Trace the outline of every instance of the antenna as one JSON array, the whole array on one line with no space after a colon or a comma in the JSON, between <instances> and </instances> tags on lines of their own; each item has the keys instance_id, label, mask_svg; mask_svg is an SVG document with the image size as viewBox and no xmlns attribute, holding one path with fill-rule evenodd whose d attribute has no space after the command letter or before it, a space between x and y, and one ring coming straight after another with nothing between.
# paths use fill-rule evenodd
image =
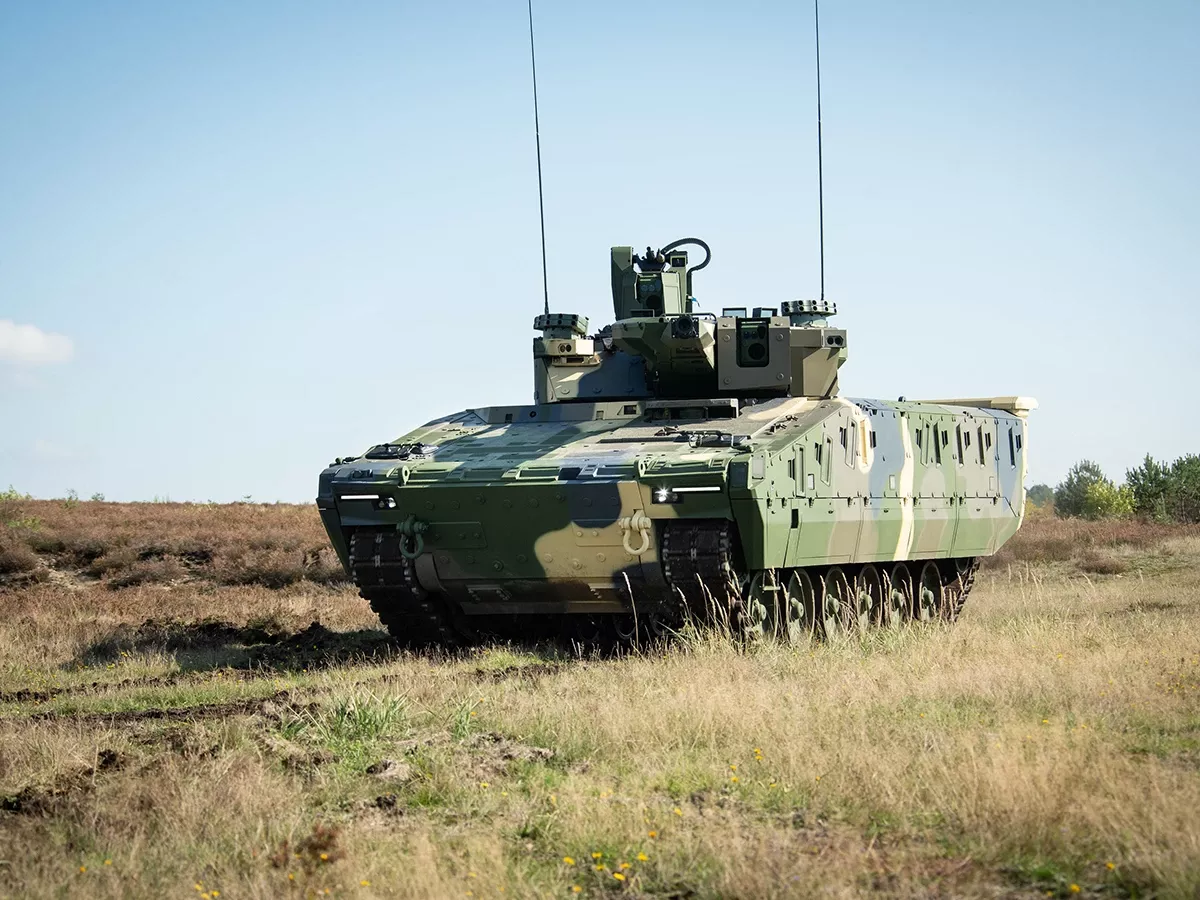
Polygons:
<instances>
[{"instance_id":1,"label":"antenna","mask_svg":"<svg viewBox=\"0 0 1200 900\"><path fill-rule=\"evenodd\" d=\"M820 60L819 39L819 0L814 0L814 14L816 57L817 115L818 149L818 175L819 221L820 270L820 299L824 301L825 293L824 246L823 223L823 166L821 112ZM540 185L540 167L539 169L539 187Z\"/></svg>"},{"instance_id":2,"label":"antenna","mask_svg":"<svg viewBox=\"0 0 1200 900\"><path fill-rule=\"evenodd\" d=\"M540 146L540 131L538 115L537 83L536 72L536 59L534 39L534 28L532 8L532 0L528 0L528 11L530 36L531 61L535 125L539 202L539 213L541 232L541 246L543 277L544 303L544 313L549 315L547 264L544 211L543 186Z\"/></svg>"}]
</instances>

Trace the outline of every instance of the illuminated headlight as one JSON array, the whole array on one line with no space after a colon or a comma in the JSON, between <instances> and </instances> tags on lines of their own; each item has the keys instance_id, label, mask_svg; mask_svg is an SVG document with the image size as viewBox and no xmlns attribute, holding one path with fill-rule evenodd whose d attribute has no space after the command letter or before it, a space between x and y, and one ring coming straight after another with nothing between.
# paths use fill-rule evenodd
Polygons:
<instances>
[{"instance_id":1,"label":"illuminated headlight","mask_svg":"<svg viewBox=\"0 0 1200 900\"><path fill-rule=\"evenodd\" d=\"M397 506L395 499L390 496L379 498L376 504L377 508L382 509L393 509Z\"/></svg>"},{"instance_id":2,"label":"illuminated headlight","mask_svg":"<svg viewBox=\"0 0 1200 900\"><path fill-rule=\"evenodd\" d=\"M685 486L673 488L666 486L661 486L652 490L652 503L657 504L673 504L683 502L683 495L695 493L719 493L722 489L720 485L707 485L705 486Z\"/></svg>"}]
</instances>

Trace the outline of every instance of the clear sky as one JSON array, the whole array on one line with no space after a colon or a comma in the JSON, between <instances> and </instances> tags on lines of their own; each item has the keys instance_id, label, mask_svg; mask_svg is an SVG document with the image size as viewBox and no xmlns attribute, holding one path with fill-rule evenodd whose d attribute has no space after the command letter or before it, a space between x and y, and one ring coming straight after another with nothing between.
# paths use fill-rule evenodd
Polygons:
<instances>
[{"instance_id":1,"label":"clear sky","mask_svg":"<svg viewBox=\"0 0 1200 900\"><path fill-rule=\"evenodd\" d=\"M0 3L0 483L42 496L102 492L110 499L310 500L324 464L463 407L531 400L531 323L542 303L525 2L76 2ZM822 10L827 288L851 337L842 393L887 398L1029 394L1040 399L1030 440L1031 480L1054 482L1085 455L1117 477L1147 453L1169 458L1200 450L1200 49L1200 3L1185 2L826 2ZM703 307L768 305L818 293L812 7L802 3L536 2L551 307L609 321L608 247L702 236L715 257L694 285Z\"/></svg>"}]
</instances>

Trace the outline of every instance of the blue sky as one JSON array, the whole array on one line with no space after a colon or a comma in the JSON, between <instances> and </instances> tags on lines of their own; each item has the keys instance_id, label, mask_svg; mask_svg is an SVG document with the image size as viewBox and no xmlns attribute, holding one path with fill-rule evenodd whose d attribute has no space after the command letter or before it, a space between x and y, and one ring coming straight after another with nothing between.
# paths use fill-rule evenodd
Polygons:
<instances>
[{"instance_id":1,"label":"blue sky","mask_svg":"<svg viewBox=\"0 0 1200 900\"><path fill-rule=\"evenodd\" d=\"M525 6L521 3L48 2L0 4L0 483L42 496L102 492L110 499L310 500L324 464L459 408L531 399L530 326L542 303ZM1200 176L1200 4L826 2L822 10L827 290L851 339L842 392L884 398L1030 394L1040 399L1031 437L1031 479L1053 483L1084 455L1118 476L1147 452L1166 458L1200 450L1195 388L1200 382ZM811 7L801 3L584 4L535 4L552 308L609 320L607 247L701 236L714 247L714 262L695 282L703 306L772 304L818 293Z\"/></svg>"}]
</instances>

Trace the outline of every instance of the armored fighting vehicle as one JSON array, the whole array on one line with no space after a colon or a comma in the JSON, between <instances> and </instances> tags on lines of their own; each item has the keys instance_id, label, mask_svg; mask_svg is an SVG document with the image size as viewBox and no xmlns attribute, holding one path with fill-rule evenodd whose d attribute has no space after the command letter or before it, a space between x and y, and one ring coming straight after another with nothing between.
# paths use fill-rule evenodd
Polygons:
<instances>
[{"instance_id":1,"label":"armored fighting vehicle","mask_svg":"<svg viewBox=\"0 0 1200 900\"><path fill-rule=\"evenodd\" d=\"M791 641L958 616L972 585L979 558L994 553L1022 523L1029 398L1008 397L898 402L841 397L838 374L849 352L846 331L829 324L837 309L827 301L793 300L771 308L726 308L719 314L700 310L692 294L693 275L711 262L708 246L685 238L639 256L628 246L610 251L614 323L591 334L585 316L543 313L533 321L534 403L466 409L328 466L320 476L317 504L329 537L349 575L395 637L410 644L455 644L489 635L523 638L552 632L585 637L661 633L691 620L723 623L740 634ZM691 266L685 246L703 250L704 261Z\"/></svg>"}]
</instances>

